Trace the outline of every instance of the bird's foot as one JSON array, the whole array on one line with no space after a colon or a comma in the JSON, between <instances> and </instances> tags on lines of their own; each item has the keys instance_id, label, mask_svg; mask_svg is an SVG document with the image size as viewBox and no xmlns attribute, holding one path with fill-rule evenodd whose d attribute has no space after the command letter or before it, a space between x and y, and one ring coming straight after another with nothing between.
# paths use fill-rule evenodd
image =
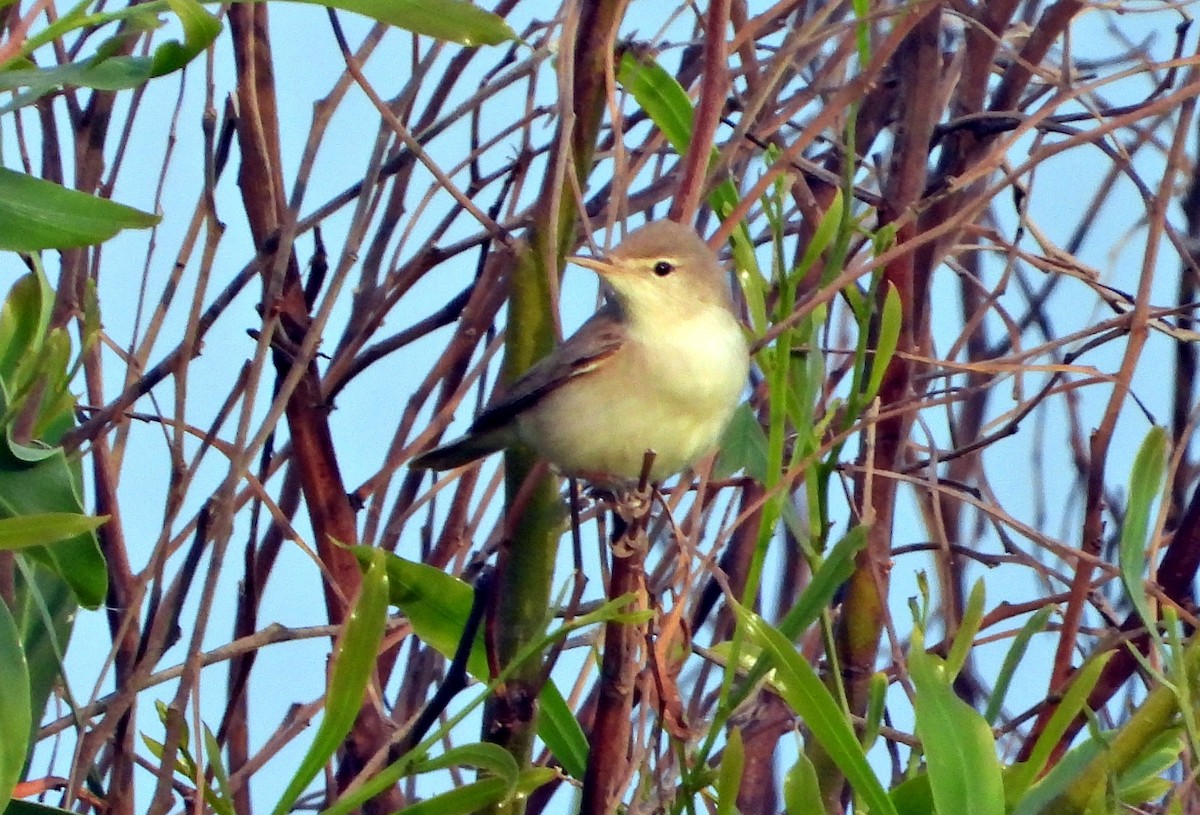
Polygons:
<instances>
[{"instance_id":1,"label":"bird's foot","mask_svg":"<svg viewBox=\"0 0 1200 815\"><path fill-rule=\"evenodd\" d=\"M649 545L646 530L653 503L655 488L651 486L643 488L626 483L618 486L592 487L589 493L592 497L610 508L613 514L612 546L614 554L620 558L647 551Z\"/></svg>"},{"instance_id":2,"label":"bird's foot","mask_svg":"<svg viewBox=\"0 0 1200 815\"><path fill-rule=\"evenodd\" d=\"M592 481L587 491L589 497L608 506L625 524L639 523L651 511L655 489L653 485L643 488L627 482L609 482L599 486L597 481Z\"/></svg>"}]
</instances>

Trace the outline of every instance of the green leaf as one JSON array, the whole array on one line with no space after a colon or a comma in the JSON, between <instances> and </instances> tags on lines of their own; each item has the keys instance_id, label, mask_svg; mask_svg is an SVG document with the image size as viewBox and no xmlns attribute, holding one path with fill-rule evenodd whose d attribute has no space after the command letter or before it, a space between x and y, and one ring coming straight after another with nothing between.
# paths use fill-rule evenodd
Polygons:
<instances>
[{"instance_id":1,"label":"green leaf","mask_svg":"<svg viewBox=\"0 0 1200 815\"><path fill-rule=\"evenodd\" d=\"M53 304L54 294L47 279L39 267L35 272L22 276L12 286L0 310L0 379L14 389L20 384L16 377L22 361L38 351L48 331Z\"/></svg>"},{"instance_id":2,"label":"green leaf","mask_svg":"<svg viewBox=\"0 0 1200 815\"><path fill-rule=\"evenodd\" d=\"M204 749L209 768L212 772L216 782L216 789L210 786L205 789L205 798L219 815L236 815L232 804L233 792L229 784L228 774L223 764L221 747L216 738L207 725L203 725Z\"/></svg>"},{"instance_id":3,"label":"green leaf","mask_svg":"<svg viewBox=\"0 0 1200 815\"><path fill-rule=\"evenodd\" d=\"M1143 441L1135 459L1130 477L1129 498L1119 546L1120 573L1130 601L1149 630L1157 638L1157 620L1149 608L1143 583L1146 565L1147 534L1152 506L1159 496L1166 467L1168 440L1166 430L1159 426L1153 426Z\"/></svg>"},{"instance_id":4,"label":"green leaf","mask_svg":"<svg viewBox=\"0 0 1200 815\"><path fill-rule=\"evenodd\" d=\"M1020 800L1045 768L1050 757L1072 721L1085 707L1088 696L1098 681L1104 667L1115 652L1109 651L1091 658L1078 669L1030 753L1028 760L1014 769L1009 784L1010 793L1014 800Z\"/></svg>"},{"instance_id":5,"label":"green leaf","mask_svg":"<svg viewBox=\"0 0 1200 815\"><path fill-rule=\"evenodd\" d=\"M994 724L1001 713L1008 688L1025 653L1032 636L1044 630L1051 616L1056 610L1054 604L1049 604L1036 611L1015 636L998 674L992 694L984 714L985 720L990 724Z\"/></svg>"},{"instance_id":6,"label":"green leaf","mask_svg":"<svg viewBox=\"0 0 1200 815\"><path fill-rule=\"evenodd\" d=\"M553 770L547 775L544 768L530 776L523 776L513 756L499 745L488 743L475 743L449 749L443 755L410 763L401 758L400 774L423 773L464 766L475 768L489 775L475 782L425 800L400 811L406 815L450 815L470 813L514 797L519 788L526 790L534 789L554 777ZM362 795L360 790L337 802L328 812L344 812ZM385 771L385 775L396 774L397 766L392 764Z\"/></svg>"},{"instance_id":7,"label":"green leaf","mask_svg":"<svg viewBox=\"0 0 1200 815\"><path fill-rule=\"evenodd\" d=\"M927 772L920 772L906 779L891 789L890 796L899 815L932 815L936 812Z\"/></svg>"},{"instance_id":8,"label":"green leaf","mask_svg":"<svg viewBox=\"0 0 1200 815\"><path fill-rule=\"evenodd\" d=\"M885 673L878 671L873 673L868 684L868 702L864 717L864 724L860 741L866 749L870 749L880 734L885 718L889 679Z\"/></svg>"},{"instance_id":9,"label":"green leaf","mask_svg":"<svg viewBox=\"0 0 1200 815\"><path fill-rule=\"evenodd\" d=\"M104 199L66 188L42 179L0 168L0 249L29 253L44 249L80 247L104 242L125 228L147 228L159 222L159 217Z\"/></svg>"},{"instance_id":10,"label":"green leaf","mask_svg":"<svg viewBox=\"0 0 1200 815\"><path fill-rule=\"evenodd\" d=\"M20 779L31 742L32 716L28 667L15 621L7 605L0 599L0 693L0 812L9 803L13 788Z\"/></svg>"},{"instance_id":11,"label":"green leaf","mask_svg":"<svg viewBox=\"0 0 1200 815\"><path fill-rule=\"evenodd\" d=\"M636 55L631 51L626 51L622 56L617 75L618 82L625 87L663 134L674 151L680 155L686 155L691 140L694 122L694 109L686 91L676 79L653 59Z\"/></svg>"},{"instance_id":12,"label":"green leaf","mask_svg":"<svg viewBox=\"0 0 1200 815\"><path fill-rule=\"evenodd\" d=\"M726 745L720 765L716 787L717 792L716 815L733 815L737 812L736 805L744 770L745 756L741 730L732 726L728 731Z\"/></svg>"},{"instance_id":13,"label":"green leaf","mask_svg":"<svg viewBox=\"0 0 1200 815\"><path fill-rule=\"evenodd\" d=\"M865 403L869 403L878 393L884 377L897 348L903 317L903 307L897 290L894 284L888 281L883 310L881 317L879 334L867 388L864 394Z\"/></svg>"},{"instance_id":14,"label":"green leaf","mask_svg":"<svg viewBox=\"0 0 1200 815\"><path fill-rule=\"evenodd\" d=\"M535 766L520 773L517 782L515 791L518 796L527 797L541 787L562 776L555 768Z\"/></svg>"},{"instance_id":15,"label":"green leaf","mask_svg":"<svg viewBox=\"0 0 1200 815\"><path fill-rule=\"evenodd\" d=\"M674 151L681 156L686 155L691 145L695 113L690 99L679 81L649 56L637 55L627 50L622 56L617 75L618 82L630 93L641 108L661 131ZM726 218L740 200L737 188L731 180L725 179L715 185L708 199L710 205L721 218ZM752 244L743 224L733 234L734 255L739 269L749 269L757 267ZM754 286L742 280L743 286L753 290ZM718 155L714 147L711 157ZM762 327L756 320L756 327Z\"/></svg>"},{"instance_id":16,"label":"green leaf","mask_svg":"<svg viewBox=\"0 0 1200 815\"><path fill-rule=\"evenodd\" d=\"M815 767L807 755L801 753L796 761L784 776L783 785L783 796L786 815L810 815L823 812L824 808L819 782Z\"/></svg>"},{"instance_id":17,"label":"green leaf","mask_svg":"<svg viewBox=\"0 0 1200 815\"><path fill-rule=\"evenodd\" d=\"M43 513L0 519L0 550L22 549L31 546L52 544L96 529L108 520L108 516L98 517L72 513Z\"/></svg>"},{"instance_id":18,"label":"green leaf","mask_svg":"<svg viewBox=\"0 0 1200 815\"><path fill-rule=\"evenodd\" d=\"M590 746L580 724L556 685L548 680L539 695L538 734L559 763L565 773L571 777L581 781L585 775Z\"/></svg>"},{"instance_id":19,"label":"green leaf","mask_svg":"<svg viewBox=\"0 0 1200 815\"><path fill-rule=\"evenodd\" d=\"M843 196L841 189L838 189L819 222L813 235L805 249L802 259L796 271L800 275L806 274L813 264L837 236L841 228L842 217L844 213Z\"/></svg>"},{"instance_id":20,"label":"green leaf","mask_svg":"<svg viewBox=\"0 0 1200 815\"><path fill-rule=\"evenodd\" d=\"M617 74L618 81L634 98L638 105L652 120L678 155L685 156L691 144L695 114L691 101L682 85L653 59L628 50L623 53ZM738 223L731 234L730 241L738 282L745 294L754 331L763 332L767 327L766 306L767 284L759 268L754 244L744 223ZM708 203L720 219L727 219L738 204L740 197L737 186L730 178L716 182L708 196ZM710 164L719 155L714 147L710 153Z\"/></svg>"},{"instance_id":21,"label":"green leaf","mask_svg":"<svg viewBox=\"0 0 1200 815\"><path fill-rule=\"evenodd\" d=\"M1163 794L1159 789L1159 785L1165 781L1161 776L1169 771L1180 759L1181 753L1185 745L1181 728L1169 728L1163 732L1140 752L1141 756L1132 766L1120 773L1117 783L1118 796L1123 803L1135 808Z\"/></svg>"},{"instance_id":22,"label":"green leaf","mask_svg":"<svg viewBox=\"0 0 1200 815\"><path fill-rule=\"evenodd\" d=\"M63 87L83 87L112 91L126 90L141 86L150 79L181 69L211 44L221 29L219 21L193 0L155 0L110 12L89 11L85 0L30 37L23 45L20 55L8 61L0 72L0 90L14 91L14 98L0 108L0 115L30 104L46 94ZM101 42L93 55L68 64L43 68L29 58L41 46L64 37L70 31L86 27L93 31L118 21L122 26L118 33ZM154 31L163 25L158 14L169 10L176 14L184 31L184 41L169 40L158 45L152 57L127 55L122 52L132 39Z\"/></svg>"},{"instance_id":23,"label":"green leaf","mask_svg":"<svg viewBox=\"0 0 1200 815\"><path fill-rule=\"evenodd\" d=\"M218 19L209 13L195 0L167 0L171 9L179 19L184 32L184 43L173 40L163 43L156 48L149 71L151 76L161 76L181 69L202 52L215 40L221 30L221 25Z\"/></svg>"},{"instance_id":24,"label":"green leaf","mask_svg":"<svg viewBox=\"0 0 1200 815\"><path fill-rule=\"evenodd\" d=\"M836 593L854 573L856 555L867 544L867 526L856 526L849 530L843 538L831 548L795 605L785 614L778 627L784 636L793 640L809 627L829 604Z\"/></svg>"},{"instance_id":25,"label":"green leaf","mask_svg":"<svg viewBox=\"0 0 1200 815\"><path fill-rule=\"evenodd\" d=\"M77 815L74 812L55 807L33 802L17 800L12 800L3 811L4 815Z\"/></svg>"},{"instance_id":26,"label":"green leaf","mask_svg":"<svg viewBox=\"0 0 1200 815\"><path fill-rule=\"evenodd\" d=\"M895 809L869 764L846 713L840 708L814 670L783 634L773 628L757 615L730 599L730 603L752 642L758 645L775 670L775 686L783 699L803 720L815 738L843 773L864 805L874 815L895 815Z\"/></svg>"},{"instance_id":27,"label":"green leaf","mask_svg":"<svg viewBox=\"0 0 1200 815\"><path fill-rule=\"evenodd\" d=\"M14 601L11 608L27 663L30 683L30 705L34 715L34 727L41 719L52 691L59 682L67 704L71 704L70 689L62 670L64 651L69 640L78 606L75 596L66 581L51 571L19 555L16 560L17 569L14 578Z\"/></svg>"},{"instance_id":28,"label":"green leaf","mask_svg":"<svg viewBox=\"0 0 1200 815\"><path fill-rule=\"evenodd\" d=\"M933 797L938 813L967 812L979 815L1003 815L1005 808L1004 784L993 735L990 728L979 713L958 697L953 688L953 674L942 660L925 652L923 631L915 627L910 647L908 667L915 691L913 699L916 718L916 731L924 750Z\"/></svg>"},{"instance_id":29,"label":"green leaf","mask_svg":"<svg viewBox=\"0 0 1200 815\"><path fill-rule=\"evenodd\" d=\"M402 809L398 815L468 815L500 803L508 798L511 787L501 778L485 778L432 797Z\"/></svg>"},{"instance_id":30,"label":"green leaf","mask_svg":"<svg viewBox=\"0 0 1200 815\"><path fill-rule=\"evenodd\" d=\"M480 742L452 748L439 756L418 762L413 767L414 773L425 773L443 769L466 766L482 770L493 776L501 779L510 786L515 785L519 772L519 768L512 754L499 745L485 742Z\"/></svg>"},{"instance_id":31,"label":"green leaf","mask_svg":"<svg viewBox=\"0 0 1200 815\"><path fill-rule=\"evenodd\" d=\"M19 460L0 443L0 518L15 518L46 513L78 514L82 508L76 485L76 474L71 468L61 448L55 448L42 460L32 463ZM107 573L105 563L94 532L88 531L57 542L53 546L25 548L23 553L51 569L69 584L82 606L95 609L104 602L107 590Z\"/></svg>"},{"instance_id":32,"label":"green leaf","mask_svg":"<svg viewBox=\"0 0 1200 815\"><path fill-rule=\"evenodd\" d=\"M761 483L766 480L767 460L767 437L750 403L742 403L735 411L725 431L721 442L719 456L715 469L716 477L726 478L741 470L750 478Z\"/></svg>"},{"instance_id":33,"label":"green leaf","mask_svg":"<svg viewBox=\"0 0 1200 815\"><path fill-rule=\"evenodd\" d=\"M985 587L982 579L978 579L973 586L959 626L947 657L945 665L950 681L957 677L969 654L983 616L985 601Z\"/></svg>"},{"instance_id":34,"label":"green leaf","mask_svg":"<svg viewBox=\"0 0 1200 815\"><path fill-rule=\"evenodd\" d=\"M1012 815L1042 815L1070 787L1087 767L1106 752L1114 731L1107 731L1097 734L1074 747L1021 796L1012 810ZM1150 798L1140 797L1154 790L1154 782L1162 780L1158 775L1178 761L1182 745L1180 728L1169 728L1143 749L1144 757L1113 781L1119 799L1134 808ZM1018 765L1010 775L1027 775L1027 765ZM1010 784L1010 796L1015 790L1015 784Z\"/></svg>"},{"instance_id":35,"label":"green leaf","mask_svg":"<svg viewBox=\"0 0 1200 815\"><path fill-rule=\"evenodd\" d=\"M517 39L516 34L502 18L465 0L296 0L303 2L357 13L412 32L472 47L497 44Z\"/></svg>"},{"instance_id":36,"label":"green leaf","mask_svg":"<svg viewBox=\"0 0 1200 815\"><path fill-rule=\"evenodd\" d=\"M194 777L194 768L187 759L186 750L182 749L177 753L173 770L185 778ZM140 734L143 744L155 759L161 762L164 754L164 744L144 734Z\"/></svg>"},{"instance_id":37,"label":"green leaf","mask_svg":"<svg viewBox=\"0 0 1200 815\"><path fill-rule=\"evenodd\" d=\"M146 57L113 57L104 59L93 58L74 63L48 68L32 66L0 72L0 90L14 92L14 98L0 107L0 116L33 103L43 96L62 87L84 87L109 91L127 90L144 84L150 77L153 59ZM22 87L26 90L17 93Z\"/></svg>"},{"instance_id":38,"label":"green leaf","mask_svg":"<svg viewBox=\"0 0 1200 815\"><path fill-rule=\"evenodd\" d=\"M388 576L389 602L404 612L418 638L447 658L452 658L456 652L473 604L473 588L457 578L429 565L415 562L387 552L385 565ZM478 631L467 668L472 676L487 680L488 669L482 631ZM379 551L373 547L358 546L351 549L364 566Z\"/></svg>"},{"instance_id":39,"label":"green leaf","mask_svg":"<svg viewBox=\"0 0 1200 815\"><path fill-rule=\"evenodd\" d=\"M64 329L49 326L55 295L36 257L31 257L35 271L17 280L0 309L0 422L6 426L4 438L12 455L25 462L38 462L53 455L54 446L74 423L75 398L69 390L72 350L70 337ZM25 437L33 440L17 442L11 431L12 420L17 411L35 410L32 429ZM26 407L26 399L36 395L37 402Z\"/></svg>"},{"instance_id":40,"label":"green leaf","mask_svg":"<svg viewBox=\"0 0 1200 815\"><path fill-rule=\"evenodd\" d=\"M361 708L369 685L375 675L376 662L386 625L389 584L384 550L375 550L364 575L358 598L335 648L324 714L320 725L309 749L273 811L274 815L286 815L303 791L340 746L353 725Z\"/></svg>"},{"instance_id":41,"label":"green leaf","mask_svg":"<svg viewBox=\"0 0 1200 815\"><path fill-rule=\"evenodd\" d=\"M453 658L466 625L473 601L473 589L461 580L429 565L413 562L388 552L386 557L390 602L404 613L419 638L447 659ZM546 682L539 697L542 713L538 722L538 733L569 775L581 780L585 772L589 747L586 737L558 688L551 682ZM468 673L484 682L489 679L483 633L477 634L467 666ZM376 550L371 547L353 547L352 551L364 565Z\"/></svg>"}]
</instances>

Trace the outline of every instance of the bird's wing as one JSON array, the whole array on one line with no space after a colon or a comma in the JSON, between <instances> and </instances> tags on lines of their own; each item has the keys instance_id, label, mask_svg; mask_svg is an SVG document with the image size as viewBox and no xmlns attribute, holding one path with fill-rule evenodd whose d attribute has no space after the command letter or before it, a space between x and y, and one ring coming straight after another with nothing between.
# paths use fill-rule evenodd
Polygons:
<instances>
[{"instance_id":1,"label":"bird's wing","mask_svg":"<svg viewBox=\"0 0 1200 815\"><path fill-rule=\"evenodd\" d=\"M567 382L595 371L623 345L623 333L608 310L602 310L586 322L580 329L553 352L534 365L507 389L497 402L491 405L477 417L471 428L472 433L484 433L510 424L515 417Z\"/></svg>"}]
</instances>

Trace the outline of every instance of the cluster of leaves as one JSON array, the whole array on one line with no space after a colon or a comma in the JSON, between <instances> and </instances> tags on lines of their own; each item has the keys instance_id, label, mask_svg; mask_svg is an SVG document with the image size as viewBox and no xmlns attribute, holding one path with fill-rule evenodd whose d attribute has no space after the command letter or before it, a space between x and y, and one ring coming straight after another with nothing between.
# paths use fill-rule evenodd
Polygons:
<instances>
[{"instance_id":1,"label":"cluster of leaves","mask_svg":"<svg viewBox=\"0 0 1200 815\"><path fill-rule=\"evenodd\" d=\"M4 430L0 445L0 551L11 553L12 583L0 607L0 652L5 690L0 699L0 803L6 803L25 768L32 739L61 671L77 606L96 610L104 602L107 584L106 568L94 531L105 519L85 515L79 462L69 460L57 442L73 422L74 399L68 387L75 368L70 340L63 330L49 328L53 292L39 267L15 284L0 313L0 412ZM95 342L98 325L92 320L84 342Z\"/></svg>"}]
</instances>

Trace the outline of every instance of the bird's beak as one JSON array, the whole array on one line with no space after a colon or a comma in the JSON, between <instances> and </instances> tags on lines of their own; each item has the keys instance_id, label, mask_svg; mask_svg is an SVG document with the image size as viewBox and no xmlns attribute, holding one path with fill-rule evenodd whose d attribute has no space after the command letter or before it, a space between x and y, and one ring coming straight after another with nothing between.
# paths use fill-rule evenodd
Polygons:
<instances>
[{"instance_id":1,"label":"bird's beak","mask_svg":"<svg viewBox=\"0 0 1200 815\"><path fill-rule=\"evenodd\" d=\"M593 271L602 276L606 277L620 271L620 267L616 265L613 261L603 256L594 257L584 256L568 256L566 260L571 263L578 265Z\"/></svg>"}]
</instances>

